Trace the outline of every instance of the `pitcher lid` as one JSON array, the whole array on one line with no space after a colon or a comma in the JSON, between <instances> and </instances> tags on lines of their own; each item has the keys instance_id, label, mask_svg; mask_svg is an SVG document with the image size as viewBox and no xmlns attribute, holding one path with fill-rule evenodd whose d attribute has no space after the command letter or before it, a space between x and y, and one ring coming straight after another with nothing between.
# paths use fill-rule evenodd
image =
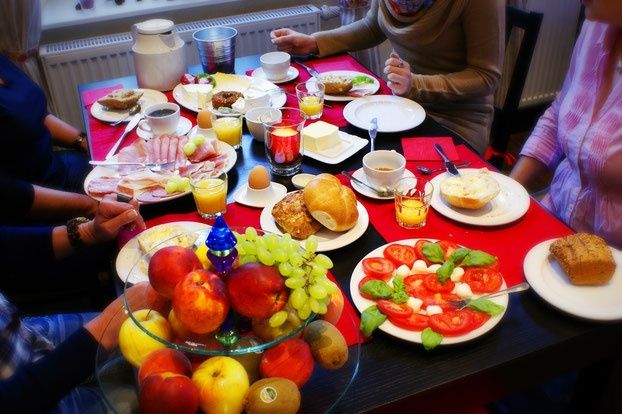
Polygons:
<instances>
[{"instance_id":1,"label":"pitcher lid","mask_svg":"<svg viewBox=\"0 0 622 414\"><path fill-rule=\"evenodd\" d=\"M173 21L165 19L153 19L138 23L137 22L136 26L139 33L144 34L160 34L172 31L175 26Z\"/></svg>"}]
</instances>

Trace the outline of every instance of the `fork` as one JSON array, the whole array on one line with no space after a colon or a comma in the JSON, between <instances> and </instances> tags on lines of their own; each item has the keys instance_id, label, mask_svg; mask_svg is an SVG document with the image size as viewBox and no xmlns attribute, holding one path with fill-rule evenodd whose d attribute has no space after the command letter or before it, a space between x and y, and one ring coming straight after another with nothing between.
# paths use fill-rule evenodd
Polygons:
<instances>
[{"instance_id":1,"label":"fork","mask_svg":"<svg viewBox=\"0 0 622 414\"><path fill-rule=\"evenodd\" d=\"M420 166L415 167L424 174L429 175L436 172L446 170L445 166L433 169L418 165ZM465 162L457 164L456 163L456 167L464 167L470 165L470 161L465 161Z\"/></svg>"},{"instance_id":2,"label":"fork","mask_svg":"<svg viewBox=\"0 0 622 414\"><path fill-rule=\"evenodd\" d=\"M530 285L526 282L522 283L509 288L504 289L477 297L475 298L455 300L446 300L454 309L460 310L466 307L473 301L479 299L486 299L495 297L511 293L520 292L526 290L530 288Z\"/></svg>"}]
</instances>

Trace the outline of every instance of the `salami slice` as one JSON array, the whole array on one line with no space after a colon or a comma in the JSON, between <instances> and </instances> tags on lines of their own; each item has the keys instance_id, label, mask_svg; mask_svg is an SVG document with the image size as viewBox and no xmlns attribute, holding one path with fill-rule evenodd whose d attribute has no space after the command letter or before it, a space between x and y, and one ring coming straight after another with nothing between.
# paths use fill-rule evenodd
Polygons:
<instances>
[{"instance_id":1,"label":"salami slice","mask_svg":"<svg viewBox=\"0 0 622 414\"><path fill-rule=\"evenodd\" d=\"M87 193L95 197L101 197L107 194L116 192L117 186L121 179L117 177L98 177L90 181L87 186Z\"/></svg>"}]
</instances>

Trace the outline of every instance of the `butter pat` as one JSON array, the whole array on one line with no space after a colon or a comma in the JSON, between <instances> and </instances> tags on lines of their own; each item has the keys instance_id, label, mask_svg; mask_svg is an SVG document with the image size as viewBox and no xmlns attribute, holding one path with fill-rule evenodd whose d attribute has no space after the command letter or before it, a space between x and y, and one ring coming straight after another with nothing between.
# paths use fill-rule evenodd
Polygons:
<instances>
[{"instance_id":1,"label":"butter pat","mask_svg":"<svg viewBox=\"0 0 622 414\"><path fill-rule=\"evenodd\" d=\"M302 129L303 145L305 149L315 152L320 152L332 147L337 146L340 142L338 127L323 121L318 121L309 125Z\"/></svg>"}]
</instances>

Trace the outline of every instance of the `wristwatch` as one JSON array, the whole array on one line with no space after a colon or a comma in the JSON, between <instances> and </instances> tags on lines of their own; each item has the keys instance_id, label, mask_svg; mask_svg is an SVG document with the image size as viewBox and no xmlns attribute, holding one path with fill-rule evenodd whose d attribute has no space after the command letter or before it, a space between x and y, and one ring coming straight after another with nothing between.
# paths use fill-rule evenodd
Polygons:
<instances>
[{"instance_id":1,"label":"wristwatch","mask_svg":"<svg viewBox=\"0 0 622 414\"><path fill-rule=\"evenodd\" d=\"M85 132L80 132L77 136L72 143L72 147L78 150L82 150L82 143L86 140L87 136Z\"/></svg>"}]
</instances>

